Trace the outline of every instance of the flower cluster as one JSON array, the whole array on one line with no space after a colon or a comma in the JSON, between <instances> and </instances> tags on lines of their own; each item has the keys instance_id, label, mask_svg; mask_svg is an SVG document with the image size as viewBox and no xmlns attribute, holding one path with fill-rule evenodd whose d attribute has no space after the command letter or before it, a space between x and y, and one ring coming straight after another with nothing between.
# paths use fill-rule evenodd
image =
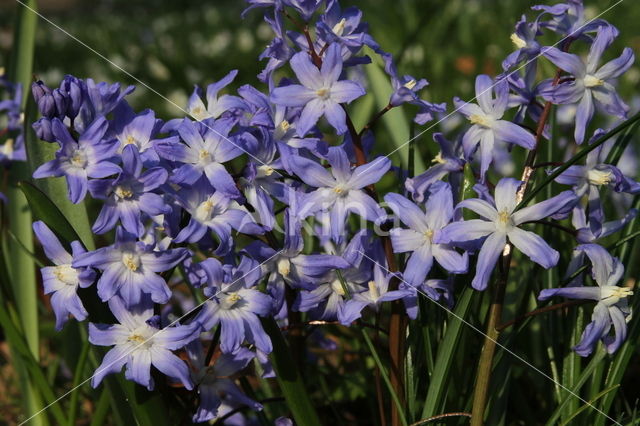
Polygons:
<instances>
[{"instance_id":1,"label":"flower cluster","mask_svg":"<svg viewBox=\"0 0 640 426\"><path fill-rule=\"evenodd\" d=\"M8 80L4 68L0 68L0 166L4 169L8 167L12 162L19 161L26 161L26 152L23 128L24 115L21 108L23 98L22 85L18 83L14 83ZM6 201L4 196L0 191L0 200Z\"/></svg>"},{"instance_id":2,"label":"flower cluster","mask_svg":"<svg viewBox=\"0 0 640 426\"><path fill-rule=\"evenodd\" d=\"M261 7L275 36L261 56L268 63L258 77L266 89L243 84L235 94L220 94L235 81L236 71L190 96L185 116L163 121L152 110L134 111L125 98L135 89L68 76L53 90L39 80L31 87L42 118L32 125L41 141L59 145L55 158L36 169L34 178L65 177L73 204L91 197L102 206L92 228L105 245L88 253L77 240L66 247L43 222L33 227L53 265L41 270L60 329L71 315L80 322L90 317L77 290L91 288L110 309L117 324L89 323L89 339L95 345L112 346L93 378L93 385L126 366L126 377L152 390L151 366L200 397L193 421L213 420L225 407L246 404L258 410L262 406L244 395L230 377L255 359L268 375L272 342L262 323L270 319L285 327L294 313L310 320L336 321L346 325L384 309L384 305L402 299L410 318L418 317L418 293L452 306L455 275L472 274L472 288L485 290L499 258L513 247L544 269L555 267L563 256L540 235L540 227L573 217L576 226L573 268L589 257L596 285L543 290L540 299L561 296L596 300L593 318L575 352L587 356L600 338L611 353L625 338L626 298L632 290L616 286L624 267L595 241L622 228L636 212L628 212L625 220L607 223L602 205L603 189L630 194L640 193L640 185L607 160L601 145L590 153L585 165L573 165L555 179L569 188L529 206L520 206L532 170L521 179L501 175L497 166L551 138L543 103L577 105L573 134L578 145L592 132L594 144L603 130L588 131L596 108L604 114L624 118L629 109L615 92L614 79L626 71L634 59L629 48L620 57L601 65L603 53L614 41L618 31L604 20L584 26L573 10L583 5L576 1L554 7L533 7L541 13L532 23L521 19L512 38L518 49L503 62L504 73L494 78L482 74L476 78L476 103L454 99L453 105L470 123L455 134L434 133L433 140L441 147L432 167L415 177L394 166L384 153L374 154L374 134L370 127L358 132L349 116L351 106L368 91L354 76L362 67L376 66L366 52L372 52L383 65L393 88L386 111L403 105L414 110L416 123L424 124L445 111L445 106L422 99L419 93L428 81L398 74L392 57L374 41L356 8L341 9L338 1L250 0L248 10ZM547 60L559 67L556 78L536 82L537 62ZM539 36L551 31L563 38L559 49L541 44ZM575 41L590 47L587 63L568 51ZM379 198L375 185L383 178L400 188ZM463 197L470 178L463 176L465 168L475 176L477 198ZM221 354L212 361L210 346L218 346ZM406 262L396 271L394 265L406 256Z\"/></svg>"}]
</instances>

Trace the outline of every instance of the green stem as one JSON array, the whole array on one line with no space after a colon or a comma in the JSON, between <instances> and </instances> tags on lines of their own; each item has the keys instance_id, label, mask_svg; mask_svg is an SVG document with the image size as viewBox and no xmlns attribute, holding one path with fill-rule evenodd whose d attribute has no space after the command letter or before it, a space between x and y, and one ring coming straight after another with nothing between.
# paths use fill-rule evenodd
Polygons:
<instances>
[{"instance_id":1,"label":"green stem","mask_svg":"<svg viewBox=\"0 0 640 426\"><path fill-rule=\"evenodd\" d=\"M487 325L486 334L478 366L473 400L471 426L482 426L484 422L484 418L493 363L498 338L500 333L497 327L501 322L510 258L510 252L502 254L500 276L497 281L490 307L488 324Z\"/></svg>"},{"instance_id":2,"label":"green stem","mask_svg":"<svg viewBox=\"0 0 640 426\"><path fill-rule=\"evenodd\" d=\"M33 253L33 243L31 225L31 215L25 198L17 186L19 179L30 178L30 172L26 164L20 163L12 166L7 194L9 201L7 208L9 228L18 240L8 240L8 271L22 328L26 342L35 360L39 361L39 341L36 281L34 261L23 249ZM21 84L23 89L21 104L23 112L28 95L32 76L37 16L25 8L19 7L14 35L15 39L8 74L9 81ZM24 370L19 368L22 372L20 380L23 387L23 401L26 409L25 414L31 416L42 408L41 398L36 387L30 381ZM30 424L35 425L43 424L47 419L43 415L33 419ZM36 9L37 5L35 0L26 0L28 7Z\"/></svg>"},{"instance_id":3,"label":"green stem","mask_svg":"<svg viewBox=\"0 0 640 426\"><path fill-rule=\"evenodd\" d=\"M304 384L296 365L293 361L289 348L275 320L270 318L262 320L262 324L272 341L273 346L273 350L270 356L276 375L279 384L288 406L296 423L301 426L320 426L318 417L309 397L309 393Z\"/></svg>"},{"instance_id":4,"label":"green stem","mask_svg":"<svg viewBox=\"0 0 640 426\"><path fill-rule=\"evenodd\" d=\"M72 388L77 388L84 376L84 372L90 348L90 344L88 340L85 340L76 366ZM78 389L71 394L70 406L68 416L68 426L75 426L78 405L78 401L80 393L80 389Z\"/></svg>"},{"instance_id":5,"label":"green stem","mask_svg":"<svg viewBox=\"0 0 640 426\"><path fill-rule=\"evenodd\" d=\"M400 422L405 426L407 426L407 422L404 413L404 408L402 403L399 397L395 391L395 388L391 382L390 378L385 369L370 338L364 329L361 329L362 334L367 345L371 353L383 379L387 387L395 405L396 406Z\"/></svg>"}]
</instances>

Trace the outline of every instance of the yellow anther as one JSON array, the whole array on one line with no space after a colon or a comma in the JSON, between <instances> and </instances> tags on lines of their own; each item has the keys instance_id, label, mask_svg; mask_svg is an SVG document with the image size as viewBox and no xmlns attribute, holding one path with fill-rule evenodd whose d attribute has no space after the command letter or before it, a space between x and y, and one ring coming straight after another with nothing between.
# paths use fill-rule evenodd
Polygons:
<instances>
[{"instance_id":1,"label":"yellow anther","mask_svg":"<svg viewBox=\"0 0 640 426\"><path fill-rule=\"evenodd\" d=\"M211 155L209 151L205 149L201 149L198 155L200 160L204 160L210 158Z\"/></svg>"},{"instance_id":2,"label":"yellow anther","mask_svg":"<svg viewBox=\"0 0 640 426\"><path fill-rule=\"evenodd\" d=\"M273 167L265 165L264 165L257 167L257 177L266 177L270 176L274 173L275 169Z\"/></svg>"},{"instance_id":3,"label":"yellow anther","mask_svg":"<svg viewBox=\"0 0 640 426\"><path fill-rule=\"evenodd\" d=\"M608 170L599 170L593 169L588 171L587 177L589 181L592 185L606 185L610 183L613 179L613 173Z\"/></svg>"},{"instance_id":4,"label":"yellow anther","mask_svg":"<svg viewBox=\"0 0 640 426\"><path fill-rule=\"evenodd\" d=\"M122 260L124 265L130 270L134 272L136 272L138 269L140 265L140 261L139 257L131 253L126 253L125 255L124 253Z\"/></svg>"},{"instance_id":5,"label":"yellow anther","mask_svg":"<svg viewBox=\"0 0 640 426\"><path fill-rule=\"evenodd\" d=\"M291 269L291 265L289 259L287 258L283 258L277 261L277 269L279 274L285 277L289 275Z\"/></svg>"},{"instance_id":6,"label":"yellow anther","mask_svg":"<svg viewBox=\"0 0 640 426\"><path fill-rule=\"evenodd\" d=\"M80 168L84 168L85 167L87 163L86 156L82 151L76 150L70 160L73 165Z\"/></svg>"},{"instance_id":7,"label":"yellow anther","mask_svg":"<svg viewBox=\"0 0 640 426\"><path fill-rule=\"evenodd\" d=\"M502 210L498 215L498 220L501 224L505 225L509 223L511 219L511 214L505 210Z\"/></svg>"},{"instance_id":8,"label":"yellow anther","mask_svg":"<svg viewBox=\"0 0 640 426\"><path fill-rule=\"evenodd\" d=\"M485 115L473 114L467 119L473 124L477 124L484 127L488 128L491 127L492 120L488 117Z\"/></svg>"},{"instance_id":9,"label":"yellow anther","mask_svg":"<svg viewBox=\"0 0 640 426\"><path fill-rule=\"evenodd\" d=\"M633 295L633 290L628 287L608 286L604 286L600 288L600 300L604 302L606 305L611 306L619 302L620 300Z\"/></svg>"},{"instance_id":10,"label":"yellow anther","mask_svg":"<svg viewBox=\"0 0 640 426\"><path fill-rule=\"evenodd\" d=\"M430 230L425 231L423 234L426 240L430 242L432 241L434 233L434 231L429 229Z\"/></svg>"},{"instance_id":11,"label":"yellow anther","mask_svg":"<svg viewBox=\"0 0 640 426\"><path fill-rule=\"evenodd\" d=\"M342 36L343 33L346 25L346 20L347 19L343 18L332 28L332 30L336 35L341 36Z\"/></svg>"},{"instance_id":12,"label":"yellow anther","mask_svg":"<svg viewBox=\"0 0 640 426\"><path fill-rule=\"evenodd\" d=\"M117 186L114 192L120 199L128 199L132 197L133 193L131 189L126 187L121 186Z\"/></svg>"},{"instance_id":13,"label":"yellow anther","mask_svg":"<svg viewBox=\"0 0 640 426\"><path fill-rule=\"evenodd\" d=\"M380 296L378 289L376 285L375 281L370 281L367 283L368 285L369 292L373 300L374 299L378 299Z\"/></svg>"},{"instance_id":14,"label":"yellow anther","mask_svg":"<svg viewBox=\"0 0 640 426\"><path fill-rule=\"evenodd\" d=\"M127 339L127 341L134 343L139 344L145 343L145 338L142 336L138 334L131 334Z\"/></svg>"},{"instance_id":15,"label":"yellow anther","mask_svg":"<svg viewBox=\"0 0 640 426\"><path fill-rule=\"evenodd\" d=\"M417 82L415 79L411 79L411 80L404 84L404 88L405 87L411 90L412 89L416 86Z\"/></svg>"},{"instance_id":16,"label":"yellow anther","mask_svg":"<svg viewBox=\"0 0 640 426\"><path fill-rule=\"evenodd\" d=\"M205 110L200 106L197 106L191 110L191 115L198 120L202 120L202 119L206 118Z\"/></svg>"},{"instance_id":17,"label":"yellow anther","mask_svg":"<svg viewBox=\"0 0 640 426\"><path fill-rule=\"evenodd\" d=\"M336 280L331 283L331 287L333 291L334 292L341 296L342 296L346 295L345 290L340 280Z\"/></svg>"},{"instance_id":18,"label":"yellow anther","mask_svg":"<svg viewBox=\"0 0 640 426\"><path fill-rule=\"evenodd\" d=\"M53 272L56 278L60 281L68 285L74 285L78 284L78 274L76 270L69 265L59 265L54 268Z\"/></svg>"},{"instance_id":19,"label":"yellow anther","mask_svg":"<svg viewBox=\"0 0 640 426\"><path fill-rule=\"evenodd\" d=\"M323 99L328 99L330 94L329 90L325 88L324 88L316 90L316 94L317 96Z\"/></svg>"},{"instance_id":20,"label":"yellow anther","mask_svg":"<svg viewBox=\"0 0 640 426\"><path fill-rule=\"evenodd\" d=\"M586 75L583 80L585 87L589 88L603 85L605 83L604 80L603 80L591 75Z\"/></svg>"},{"instance_id":21,"label":"yellow anther","mask_svg":"<svg viewBox=\"0 0 640 426\"><path fill-rule=\"evenodd\" d=\"M125 139L124 144L127 145L136 144L136 140L132 135L128 135Z\"/></svg>"},{"instance_id":22,"label":"yellow anther","mask_svg":"<svg viewBox=\"0 0 640 426\"><path fill-rule=\"evenodd\" d=\"M516 48L521 49L527 46L527 45L526 41L521 38L515 33L512 33L510 37L511 41L513 42L516 47Z\"/></svg>"},{"instance_id":23,"label":"yellow anther","mask_svg":"<svg viewBox=\"0 0 640 426\"><path fill-rule=\"evenodd\" d=\"M432 163L437 163L442 164L446 163L446 161L443 157L441 152L440 152L432 159Z\"/></svg>"}]
</instances>

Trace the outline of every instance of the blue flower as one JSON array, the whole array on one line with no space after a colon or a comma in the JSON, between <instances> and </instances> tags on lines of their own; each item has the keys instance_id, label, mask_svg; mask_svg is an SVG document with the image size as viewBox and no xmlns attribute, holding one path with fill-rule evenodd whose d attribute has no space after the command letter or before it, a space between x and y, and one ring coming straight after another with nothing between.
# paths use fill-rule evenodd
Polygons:
<instances>
[{"instance_id":1,"label":"blue flower","mask_svg":"<svg viewBox=\"0 0 640 426\"><path fill-rule=\"evenodd\" d=\"M466 252L462 255L449 245L436 243L442 228L446 226L451 220L453 215L453 199L450 186L446 183L442 182L432 185L431 193L425 204L426 212L415 204L399 194L390 193L385 196L385 200L395 214L410 229L394 228L390 230L390 234L394 252L398 253L411 252L403 274L404 279L410 284L417 286L423 284L433 264L434 258L444 269L454 273L466 273L468 266L468 260Z\"/></svg>"},{"instance_id":2,"label":"blue flower","mask_svg":"<svg viewBox=\"0 0 640 426\"><path fill-rule=\"evenodd\" d=\"M608 25L600 28L591 48L586 63L578 55L567 53L553 47L544 48L544 56L560 68L573 76L573 80L553 86L549 81L540 83L546 86L540 91L545 99L557 104L571 104L579 102L576 114L576 122L574 134L576 143L581 144L584 139L586 128L594 115L594 104L601 110L609 114L622 118L626 117L629 107L621 100L611 82L628 70L634 62L633 49L625 48L620 56L599 67L602 54L607 47L612 43L617 34L616 30Z\"/></svg>"},{"instance_id":3,"label":"blue flower","mask_svg":"<svg viewBox=\"0 0 640 426\"><path fill-rule=\"evenodd\" d=\"M599 234L604 221L604 212L600 196L601 187L609 187L615 191L635 194L640 192L640 183L624 175L621 170L612 165L603 163L605 157L602 144L588 153L584 166L578 165L571 166L557 177L554 181L566 185L572 185L578 197L588 197L589 225L592 233ZM590 142L594 142L606 132L600 129L595 132Z\"/></svg>"},{"instance_id":4,"label":"blue flower","mask_svg":"<svg viewBox=\"0 0 640 426\"><path fill-rule=\"evenodd\" d=\"M287 315L287 307L285 301L285 284L294 289L314 290L321 279L331 270L346 268L351 266L346 260L339 256L324 254L302 254L304 243L301 232L301 224L299 218L287 208L284 213L284 223L285 229L283 249L279 251L261 242L256 241L244 249L250 256L260 262L264 273L267 277L267 291L274 300L273 313L278 319Z\"/></svg>"},{"instance_id":5,"label":"blue flower","mask_svg":"<svg viewBox=\"0 0 640 426\"><path fill-rule=\"evenodd\" d=\"M206 422L219 416L218 410L224 399L231 399L236 402L246 405L256 410L262 410L262 405L243 394L231 377L247 366L255 356L250 350L241 347L235 353L223 353L210 365L205 365L205 352L199 339L187 344L186 350L192 365L191 377L196 386L199 397L199 406L193 417L193 422Z\"/></svg>"},{"instance_id":6,"label":"blue flower","mask_svg":"<svg viewBox=\"0 0 640 426\"><path fill-rule=\"evenodd\" d=\"M153 324L157 322L151 303L144 303L134 306L127 306L118 296L109 300L109 306L119 323L111 325L89 323L89 340L92 344L102 346L110 346L115 345L105 356L101 364L96 370L92 378L92 385L95 389L107 374L119 372L126 365L125 377L151 390L155 385L150 370L152 365L164 374L181 382L189 390L193 389L187 364L170 351L179 349L198 337L199 331L198 324L180 325L160 329Z\"/></svg>"},{"instance_id":7,"label":"blue flower","mask_svg":"<svg viewBox=\"0 0 640 426\"><path fill-rule=\"evenodd\" d=\"M538 57L541 47L536 38L541 35L538 20L531 23L527 22L525 15L522 15L521 20L517 22L514 33L510 37L517 49L517 50L508 55L502 63L503 70L506 70L523 61L533 60Z\"/></svg>"},{"instance_id":8,"label":"blue flower","mask_svg":"<svg viewBox=\"0 0 640 426\"><path fill-rule=\"evenodd\" d=\"M144 298L144 294L150 294L153 301L157 303L166 303L171 296L171 292L164 279L157 273L169 270L187 257L189 252L183 248L160 251L155 251L153 247L137 240L136 236L118 228L116 234L116 241L114 245L106 247L80 255L73 261L73 267L93 267L103 272L97 284L98 294L103 301L109 300L117 294L129 305L138 304Z\"/></svg>"},{"instance_id":9,"label":"blue flower","mask_svg":"<svg viewBox=\"0 0 640 426\"><path fill-rule=\"evenodd\" d=\"M230 140L228 135L233 125L233 121L222 119L208 122L207 126L185 119L178 127L178 131L185 144L179 143L159 143L156 148L162 158L182 163L174 172L170 182L182 184L193 185L204 175L215 189L232 198L240 198L240 193L232 177L222 164L237 157L243 153L237 143Z\"/></svg>"},{"instance_id":10,"label":"blue flower","mask_svg":"<svg viewBox=\"0 0 640 426\"><path fill-rule=\"evenodd\" d=\"M207 87L206 96L207 105L204 104L201 98L202 94L200 88L196 86L193 93L189 99L187 107L187 111L195 120L200 121L211 118L218 118L224 113L235 108L240 108L244 107L244 103L239 97L230 95L223 95L218 98L218 92L230 84L235 78L238 72L237 70L232 70L219 81L211 84Z\"/></svg>"},{"instance_id":11,"label":"blue flower","mask_svg":"<svg viewBox=\"0 0 640 426\"><path fill-rule=\"evenodd\" d=\"M331 166L331 172L312 160L299 156L290 159L291 168L300 179L310 186L319 188L303 197L300 209L297 214L302 218L321 210L329 213L332 239L338 241L343 238L347 216L352 212L370 221L374 222L385 213L373 199L365 192L364 188L378 181L388 170L391 164L390 160L385 157L378 157L371 162L352 169L348 157L342 147L331 147L328 154L328 161Z\"/></svg>"},{"instance_id":12,"label":"blue flower","mask_svg":"<svg viewBox=\"0 0 640 426\"><path fill-rule=\"evenodd\" d=\"M349 300L342 304L338 312L338 320L345 325L349 325L353 322L361 317L361 312L366 307L371 307L376 313L382 303L399 299L407 296L407 292L402 290L389 291L389 282L392 277L392 274L386 274L380 265L375 264L373 268L373 279L367 282L367 290L355 292Z\"/></svg>"},{"instance_id":13,"label":"blue flower","mask_svg":"<svg viewBox=\"0 0 640 426\"><path fill-rule=\"evenodd\" d=\"M126 102L121 102L114 112L113 128L116 138L121 142L118 151L121 154L124 148L128 145L132 145L136 147L144 164L149 165L155 164L159 162L159 157L154 147L159 143L166 143L164 144L178 143L178 136L172 136L162 139L155 139L162 124L162 120L156 119L154 111L148 109L136 114Z\"/></svg>"},{"instance_id":14,"label":"blue flower","mask_svg":"<svg viewBox=\"0 0 640 426\"><path fill-rule=\"evenodd\" d=\"M51 304L56 316L56 329L60 331L68 319L69 314L73 315L79 322L87 318L88 314L77 293L78 287L87 288L95 281L96 273L92 269L84 267L72 267L73 258L80 256L87 251L78 240L71 243L72 255L65 250L56 236L43 221L37 221L33 225L34 232L41 243L47 257L52 261L55 266L42 267L41 272L45 294L51 294Z\"/></svg>"},{"instance_id":15,"label":"blue flower","mask_svg":"<svg viewBox=\"0 0 640 426\"><path fill-rule=\"evenodd\" d=\"M514 123L501 119L504 114L508 104L509 92L508 82L504 79L499 80L494 85L490 77L486 75L479 75L476 79L475 90L478 104L464 102L458 98L454 98L454 102L458 110L473 124L465 133L462 141L465 157L468 161L479 144L481 169L480 174L483 180L488 169L493 159L495 142L502 141L519 145L527 149L533 149L535 145L535 138L530 132ZM496 96L495 101L492 96L492 90L495 90Z\"/></svg>"},{"instance_id":16,"label":"blue flower","mask_svg":"<svg viewBox=\"0 0 640 426\"><path fill-rule=\"evenodd\" d=\"M545 268L549 268L556 265L559 259L559 253L553 249L539 236L529 231L522 230L518 227L526 222L539 220L550 216L563 209L568 205L575 204L576 197L573 191L565 191L554 197L514 212L517 205L516 194L522 182L511 178L503 178L497 184L495 190L495 202L491 202L480 199L467 199L458 204L457 208L467 208L472 210L483 218L451 223L441 230L438 243L459 243L477 240L486 237L479 252L476 268L476 274L471 285L478 290L485 290L492 271L508 240L517 248L532 260Z\"/></svg>"},{"instance_id":17,"label":"blue flower","mask_svg":"<svg viewBox=\"0 0 640 426\"><path fill-rule=\"evenodd\" d=\"M41 165L33 174L34 178L56 177L65 176L67 181L69 199L74 203L78 203L84 199L88 188L88 178L102 178L122 172L119 166L110 161L117 150L117 140L104 139L108 126L107 120L103 117L98 119L84 132L80 136L77 143L65 125L57 118L52 119L52 132L61 148L55 155L55 159Z\"/></svg>"},{"instance_id":18,"label":"blue flower","mask_svg":"<svg viewBox=\"0 0 640 426\"><path fill-rule=\"evenodd\" d=\"M300 52L294 55L290 62L292 68L302 85L295 84L274 88L271 93L271 101L275 104L292 107L304 107L297 124L297 134L303 138L323 114L339 135L347 132L346 119L346 114L340 103L348 103L365 94L365 90L359 83L347 80L338 80L342 71L342 59L340 45L333 43L327 50L320 70L314 65L306 52Z\"/></svg>"},{"instance_id":19,"label":"blue flower","mask_svg":"<svg viewBox=\"0 0 640 426\"><path fill-rule=\"evenodd\" d=\"M416 202L424 202L427 193L431 185L448 175L450 178L450 182L453 174L462 172L464 168L465 162L460 156L455 153L451 143L439 132L433 134L433 139L440 147L440 151L433 160L434 165L421 174L412 178L406 179L405 184L405 188Z\"/></svg>"},{"instance_id":20,"label":"blue flower","mask_svg":"<svg viewBox=\"0 0 640 426\"><path fill-rule=\"evenodd\" d=\"M231 234L232 229L249 234L259 234L265 231L253 219L249 213L223 193L214 190L207 181L200 180L193 186L182 189L174 195L178 204L191 215L188 225L179 232L175 239L176 243L187 241L191 243L199 242L207 238L207 231L212 230L219 239L219 245L214 254L223 255L229 252L234 244Z\"/></svg>"},{"instance_id":21,"label":"blue flower","mask_svg":"<svg viewBox=\"0 0 640 426\"><path fill-rule=\"evenodd\" d=\"M270 353L272 349L271 340L263 329L258 316L266 316L271 312L272 300L269 296L253 288L261 275L260 264L244 256L239 266L235 268L224 268L217 259L211 258L204 260L200 264L207 274L208 279L205 295L209 298L205 303L201 312L197 318L204 330L209 330L220 323L221 327L220 347L223 352L228 353L236 351L245 340L253 344L264 353Z\"/></svg>"},{"instance_id":22,"label":"blue flower","mask_svg":"<svg viewBox=\"0 0 640 426\"><path fill-rule=\"evenodd\" d=\"M544 5L540 5L532 6L532 10L542 11L537 21L541 21L540 26L567 37L564 43L574 39L581 39L590 40L590 36L584 34L596 31L601 27L612 26L602 19L594 19L586 20L584 13L583 0L569 0L565 3L559 3L552 6ZM542 17L547 13L553 16L549 21L542 21Z\"/></svg>"},{"instance_id":23,"label":"blue flower","mask_svg":"<svg viewBox=\"0 0 640 426\"><path fill-rule=\"evenodd\" d=\"M559 296L574 299L589 299L597 301L592 314L592 322L588 324L584 331L580 342L573 348L578 355L585 357L591 354L598 340L602 340L608 353L614 353L625 340L627 333L627 321L631 312L626 299L633 294L632 288L616 286L624 274L624 267L617 258L612 257L604 248L595 244L586 244L576 247L575 251L582 252L588 256L592 264L592 276L598 287L588 286L568 287L542 290L537 299L546 300L555 296ZM615 338L609 335L612 324L615 332Z\"/></svg>"},{"instance_id":24,"label":"blue flower","mask_svg":"<svg viewBox=\"0 0 640 426\"><path fill-rule=\"evenodd\" d=\"M154 167L142 173L143 165L138 149L130 144L122 152L123 170L116 179L92 180L89 184L89 190L94 198L106 200L92 228L94 232L101 234L113 229L119 219L124 229L131 233L140 236L144 233L144 227L142 221L142 213L152 216L169 213L170 209L161 196L152 192L167 180L168 172L160 167Z\"/></svg>"}]
</instances>

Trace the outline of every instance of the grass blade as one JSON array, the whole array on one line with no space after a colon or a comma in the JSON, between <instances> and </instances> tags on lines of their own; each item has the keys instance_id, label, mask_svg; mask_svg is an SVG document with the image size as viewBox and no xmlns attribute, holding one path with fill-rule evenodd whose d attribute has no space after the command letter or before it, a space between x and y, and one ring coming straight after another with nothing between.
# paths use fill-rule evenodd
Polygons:
<instances>
[{"instance_id":1,"label":"grass blade","mask_svg":"<svg viewBox=\"0 0 640 426\"><path fill-rule=\"evenodd\" d=\"M447 385L446 381L455 358L455 353L463 331L465 327L463 322L458 319L451 316L447 325L447 329L438 349L434 370L427 392L427 394L422 413L420 418L427 418L436 415L443 404L447 389ZM468 313L472 296L474 291L471 287L465 287L456 305L454 312L458 317L465 318Z\"/></svg>"},{"instance_id":2,"label":"grass blade","mask_svg":"<svg viewBox=\"0 0 640 426\"><path fill-rule=\"evenodd\" d=\"M279 384L290 410L297 425L304 426L320 426L319 420L295 363L291 357L288 346L275 320L270 319L263 319L262 323L273 344L273 351L270 356L276 375Z\"/></svg>"},{"instance_id":3,"label":"grass blade","mask_svg":"<svg viewBox=\"0 0 640 426\"><path fill-rule=\"evenodd\" d=\"M397 407L401 423L405 426L409 425L408 424L405 417L404 408L401 403L392 385L387 372L382 363L373 343L368 335L364 329L361 329L364 339L367 345L384 381L396 406Z\"/></svg>"}]
</instances>

